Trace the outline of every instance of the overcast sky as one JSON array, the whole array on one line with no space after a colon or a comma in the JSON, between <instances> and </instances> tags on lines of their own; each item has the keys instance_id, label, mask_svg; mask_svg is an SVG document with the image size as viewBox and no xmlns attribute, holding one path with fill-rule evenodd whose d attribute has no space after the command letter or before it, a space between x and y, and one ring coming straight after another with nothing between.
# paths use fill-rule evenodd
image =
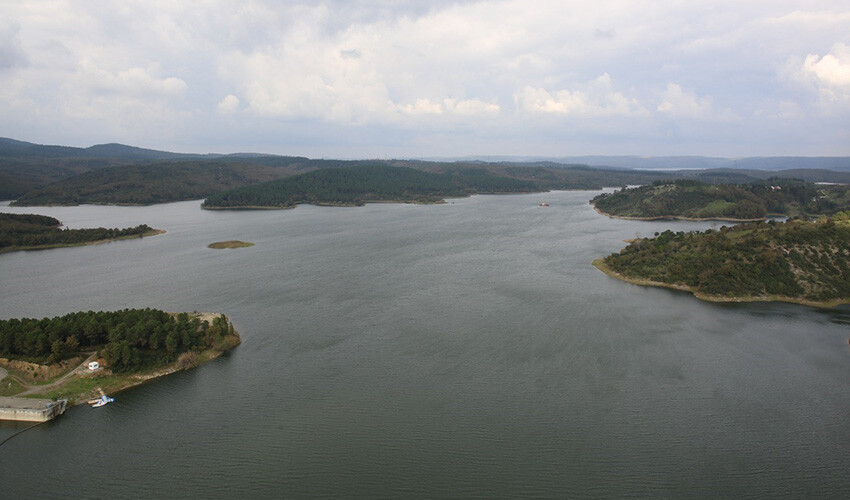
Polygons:
<instances>
[{"instance_id":1,"label":"overcast sky","mask_svg":"<svg viewBox=\"0 0 850 500\"><path fill-rule=\"evenodd\" d=\"M567 155L600 154L747 156L758 155L850 155L850 4L847 0L513 1L338 0L316 1L102 1L0 0L0 135L39 143L82 146L110 142L187 152L251 151L320 157L367 158L478 155Z\"/></svg>"}]
</instances>

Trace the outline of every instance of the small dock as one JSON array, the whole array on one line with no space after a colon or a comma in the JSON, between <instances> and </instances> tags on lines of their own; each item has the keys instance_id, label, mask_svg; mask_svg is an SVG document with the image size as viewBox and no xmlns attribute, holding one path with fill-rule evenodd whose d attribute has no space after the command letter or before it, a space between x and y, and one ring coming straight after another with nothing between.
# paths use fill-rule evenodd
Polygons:
<instances>
[{"instance_id":1,"label":"small dock","mask_svg":"<svg viewBox=\"0 0 850 500\"><path fill-rule=\"evenodd\" d=\"M0 397L0 420L5 420L29 422L44 422L50 420L63 413L67 407L67 399L58 400L6 397Z\"/></svg>"}]
</instances>

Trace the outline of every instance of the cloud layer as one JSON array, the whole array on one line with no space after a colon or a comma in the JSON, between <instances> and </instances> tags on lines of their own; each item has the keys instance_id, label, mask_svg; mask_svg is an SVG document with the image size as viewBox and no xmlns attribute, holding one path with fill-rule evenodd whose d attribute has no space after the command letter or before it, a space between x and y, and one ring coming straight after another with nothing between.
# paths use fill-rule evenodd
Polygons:
<instances>
[{"instance_id":1,"label":"cloud layer","mask_svg":"<svg viewBox=\"0 0 850 500\"><path fill-rule=\"evenodd\" d=\"M435 156L474 154L558 155L579 154L708 154L722 156L767 154L850 155L850 8L838 0L801 3L785 0L665 2L641 3L619 0L585 2L493 0L420 2L379 0L291 2L206 0L198 2L142 1L24 0L0 4L0 135L41 142L84 145L114 141L192 151L252 150L326 157Z\"/></svg>"}]
</instances>

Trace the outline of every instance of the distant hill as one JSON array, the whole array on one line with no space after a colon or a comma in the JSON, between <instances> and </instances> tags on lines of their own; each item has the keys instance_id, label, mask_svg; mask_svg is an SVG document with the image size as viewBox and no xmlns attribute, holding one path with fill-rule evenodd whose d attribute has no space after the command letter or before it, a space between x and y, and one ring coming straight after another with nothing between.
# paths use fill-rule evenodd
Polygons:
<instances>
[{"instance_id":1,"label":"distant hill","mask_svg":"<svg viewBox=\"0 0 850 500\"><path fill-rule=\"evenodd\" d=\"M611 156L599 155L554 157L532 156L489 156L484 155L452 158L442 157L423 158L424 160L441 162L456 161L468 162L472 161L528 163L533 162L547 162L563 164L581 164L598 167L609 167L633 169L666 170L729 169L778 171L793 169L821 169L850 172L850 157L795 157L791 156L728 158L696 156Z\"/></svg>"},{"instance_id":2,"label":"distant hill","mask_svg":"<svg viewBox=\"0 0 850 500\"><path fill-rule=\"evenodd\" d=\"M157 161L169 160L173 161L207 159L217 157L221 155L191 155L152 150L117 144L106 144L83 148L37 144L6 138L0 138L0 199L15 199L30 191L38 189L52 183L90 171L108 167L149 163Z\"/></svg>"},{"instance_id":3,"label":"distant hill","mask_svg":"<svg viewBox=\"0 0 850 500\"><path fill-rule=\"evenodd\" d=\"M411 168L431 173L458 176L485 172L492 177L504 177L534 183L537 190L564 189L594 189L649 184L657 180L697 179L709 183L741 184L774 177L793 178L814 182L850 183L850 171L804 168L774 171L734 168L764 160L774 167L791 164L810 166L828 163L842 169L846 158L776 158L733 160L701 157L578 157L555 159L526 158L521 162L489 157L489 161L355 160L331 160L249 153L219 154L181 154L117 144L105 144L82 148L37 144L0 137L0 200L18 199L20 204L124 203L143 204L207 197L217 191L263 182L319 169L379 165ZM696 166L711 167L704 170L638 170L623 166L684 167ZM605 167L591 166L583 163L618 164ZM93 173L103 169L111 169L101 174ZM715 168L731 163L733 167Z\"/></svg>"},{"instance_id":4,"label":"distant hill","mask_svg":"<svg viewBox=\"0 0 850 500\"><path fill-rule=\"evenodd\" d=\"M160 160L191 159L200 159L218 157L223 155L206 154L208 155L174 153L141 148L114 143L97 145L85 148L50 145L42 145L6 138L0 138L0 158L76 158L130 160L130 161L143 160L153 161Z\"/></svg>"},{"instance_id":5,"label":"distant hill","mask_svg":"<svg viewBox=\"0 0 850 500\"><path fill-rule=\"evenodd\" d=\"M64 179L27 193L12 203L16 206L97 204L131 204L142 205L204 198L216 192L250 184L254 184L291 175L291 170L259 165L210 161L185 161L177 163L161 163L145 165L130 165L102 168Z\"/></svg>"}]
</instances>

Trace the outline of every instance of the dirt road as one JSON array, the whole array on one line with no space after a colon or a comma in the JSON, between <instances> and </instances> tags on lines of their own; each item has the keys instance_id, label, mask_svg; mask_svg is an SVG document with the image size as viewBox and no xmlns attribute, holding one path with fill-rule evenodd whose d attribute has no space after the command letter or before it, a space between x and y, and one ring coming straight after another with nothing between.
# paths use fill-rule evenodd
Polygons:
<instances>
[{"instance_id":1,"label":"dirt road","mask_svg":"<svg viewBox=\"0 0 850 500\"><path fill-rule=\"evenodd\" d=\"M52 389L61 385L65 382L72 376L89 370L87 366L88 362L94 360L98 352L93 352L77 367L53 382L43 385L32 385L26 384L27 389L15 396L21 396L43 392Z\"/></svg>"}]
</instances>

